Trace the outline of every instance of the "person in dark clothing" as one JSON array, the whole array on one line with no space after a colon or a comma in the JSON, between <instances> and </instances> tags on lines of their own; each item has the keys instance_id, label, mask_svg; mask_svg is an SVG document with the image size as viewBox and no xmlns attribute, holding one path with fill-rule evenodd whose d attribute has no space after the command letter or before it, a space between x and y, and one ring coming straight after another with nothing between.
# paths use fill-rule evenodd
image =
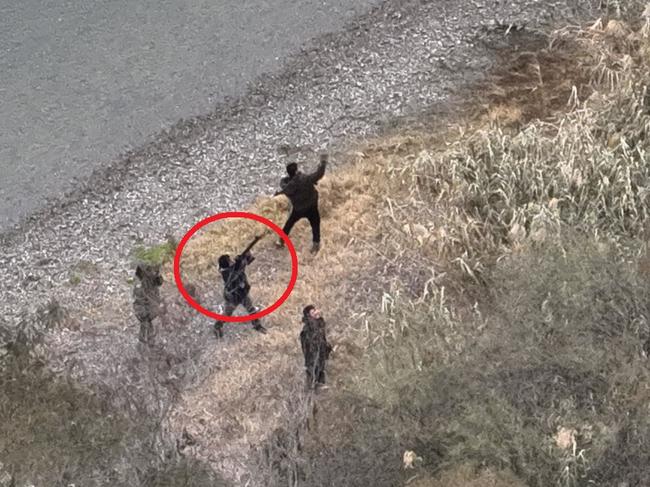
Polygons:
<instances>
[{"instance_id":1,"label":"person in dark clothing","mask_svg":"<svg viewBox=\"0 0 650 487\"><path fill-rule=\"evenodd\" d=\"M302 321L304 326L300 334L300 339L304 360L306 374L307 388L314 389L317 385L325 383L325 368L326 362L329 358L332 348L328 342L326 336L326 324L319 310L312 305L304 307Z\"/></svg>"},{"instance_id":2,"label":"person in dark clothing","mask_svg":"<svg viewBox=\"0 0 650 487\"><path fill-rule=\"evenodd\" d=\"M248 251L236 257L234 261L227 254L220 256L218 261L219 267L224 283L224 290L225 308L223 314L230 317L234 312L238 305L242 305L251 315L257 311L249 296L250 286L245 273L245 269L247 265L253 262L254 258ZM214 327L216 338L223 338L223 321L216 321ZM253 321L253 328L262 333L266 333L266 329L261 324L258 318Z\"/></svg>"},{"instance_id":3,"label":"person in dark clothing","mask_svg":"<svg viewBox=\"0 0 650 487\"><path fill-rule=\"evenodd\" d=\"M136 269L136 276L140 282L133 288L133 303L135 315L140 323L139 341L150 346L153 345L154 333L153 320L162 314L161 301L159 288L163 283L163 279L160 273L160 266L147 264L139 264Z\"/></svg>"},{"instance_id":4,"label":"person in dark clothing","mask_svg":"<svg viewBox=\"0 0 650 487\"><path fill-rule=\"evenodd\" d=\"M286 166L288 176L282 178L280 182L281 189L275 193L274 197L283 193L290 200L292 207L291 212L283 228L284 233L289 235L294 225L303 218L307 218L311 226L313 242L311 252L316 254L320 247L320 216L318 206L318 192L315 187L319 181L324 175L328 160L328 154L321 154L319 166L313 173L305 174L299 171L296 163L291 163ZM281 239L278 244L283 246L283 242Z\"/></svg>"}]
</instances>

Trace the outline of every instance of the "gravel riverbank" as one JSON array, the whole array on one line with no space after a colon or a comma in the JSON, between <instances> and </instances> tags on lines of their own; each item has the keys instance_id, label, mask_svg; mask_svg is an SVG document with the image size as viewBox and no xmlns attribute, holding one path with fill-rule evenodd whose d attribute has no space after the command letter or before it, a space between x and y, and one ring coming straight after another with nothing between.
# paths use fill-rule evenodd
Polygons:
<instances>
[{"instance_id":1,"label":"gravel riverbank","mask_svg":"<svg viewBox=\"0 0 650 487\"><path fill-rule=\"evenodd\" d=\"M429 107L444 102L466 83L479 78L493 61L481 37L496 41L503 40L503 31L489 32L497 24L514 24L531 29L546 27L554 22L585 14L575 8L586 3L577 0L541 1L456 0L429 2L416 1L388 2L365 17L354 20L344 32L319 38L290 61L281 74L260 78L243 98L226 102L211 115L178 123L151 143L120 158L110 168L94 174L84 187L62 198L1 237L4 251L0 258L0 317L10 325L16 325L24 314L54 297L65 307L78 313L81 320L93 321L97 309L121 296L122 307L112 309L123 322L131 321L130 302L131 253L136 245L159 243L169 233L179 237L198 220L220 211L242 209L259 194L271 194L285 166L284 148L296 149L295 160L312 162L314 152L326 148L332 152L335 163L343 142L349 143L377 133L401 118L417 118ZM69 283L75 269L91 266L79 283Z\"/></svg>"},{"instance_id":2,"label":"gravel riverbank","mask_svg":"<svg viewBox=\"0 0 650 487\"><path fill-rule=\"evenodd\" d=\"M44 205L46 199L74 187L75 181L86 178L92 171L126 151L143 145L179 119L209 112L224 96L237 97L245 95L247 83L264 73L277 72L285 60L312 38L341 29L347 22L380 4L382 0L251 0L244 2L233 0L179 2L175 0L106 0L101 2L25 0L20 2L0 0L0 111L4 114L0 121L0 232Z\"/></svg>"}]
</instances>

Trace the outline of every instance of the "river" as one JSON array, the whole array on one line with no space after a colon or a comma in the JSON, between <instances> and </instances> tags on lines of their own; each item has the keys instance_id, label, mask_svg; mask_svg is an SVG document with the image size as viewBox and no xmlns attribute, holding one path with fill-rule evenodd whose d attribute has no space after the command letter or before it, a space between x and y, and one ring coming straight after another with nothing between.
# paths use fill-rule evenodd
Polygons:
<instances>
[{"instance_id":1,"label":"river","mask_svg":"<svg viewBox=\"0 0 650 487\"><path fill-rule=\"evenodd\" d=\"M277 71L288 57L311 39L328 32L335 32L356 16L368 11L377 0L23 0L0 0L0 192L0 232L73 186L75 179L89 176L93 169L108 164L128 149L139 146L180 118L209 112L226 97L236 98L245 92L247 84L262 74Z\"/></svg>"}]
</instances>

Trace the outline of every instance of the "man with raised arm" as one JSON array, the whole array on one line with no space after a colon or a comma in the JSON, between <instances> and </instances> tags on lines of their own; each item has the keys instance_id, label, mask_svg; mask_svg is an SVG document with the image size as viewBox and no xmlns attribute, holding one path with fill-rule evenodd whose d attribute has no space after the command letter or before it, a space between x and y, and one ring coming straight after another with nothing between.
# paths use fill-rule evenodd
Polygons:
<instances>
[{"instance_id":1,"label":"man with raised arm","mask_svg":"<svg viewBox=\"0 0 650 487\"><path fill-rule=\"evenodd\" d=\"M297 222L303 218L307 218L311 226L313 244L310 252L315 253L320 249L320 217L318 205L318 192L315 186L324 175L328 160L328 154L321 154L319 166L314 172L307 174L300 172L296 163L291 163L286 166L288 176L282 178L280 182L281 189L275 193L274 197L283 193L290 200L292 207L291 212L282 230L288 235L295 224ZM281 246L283 243L281 239L277 244Z\"/></svg>"}]
</instances>

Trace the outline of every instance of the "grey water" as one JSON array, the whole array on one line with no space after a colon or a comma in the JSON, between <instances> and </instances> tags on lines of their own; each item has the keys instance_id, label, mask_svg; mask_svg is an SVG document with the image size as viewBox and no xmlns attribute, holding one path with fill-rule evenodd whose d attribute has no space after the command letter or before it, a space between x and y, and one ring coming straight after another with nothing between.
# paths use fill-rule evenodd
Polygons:
<instances>
[{"instance_id":1,"label":"grey water","mask_svg":"<svg viewBox=\"0 0 650 487\"><path fill-rule=\"evenodd\" d=\"M347 22L378 4L377 0L0 0L0 233L43 205L48 197L55 197L70 188L74 177L87 177L94 169L108 163L128 149L136 147L179 119L210 112L225 97L236 97L244 93L247 83L265 73L279 69L284 61L312 38L341 29Z\"/></svg>"}]
</instances>

